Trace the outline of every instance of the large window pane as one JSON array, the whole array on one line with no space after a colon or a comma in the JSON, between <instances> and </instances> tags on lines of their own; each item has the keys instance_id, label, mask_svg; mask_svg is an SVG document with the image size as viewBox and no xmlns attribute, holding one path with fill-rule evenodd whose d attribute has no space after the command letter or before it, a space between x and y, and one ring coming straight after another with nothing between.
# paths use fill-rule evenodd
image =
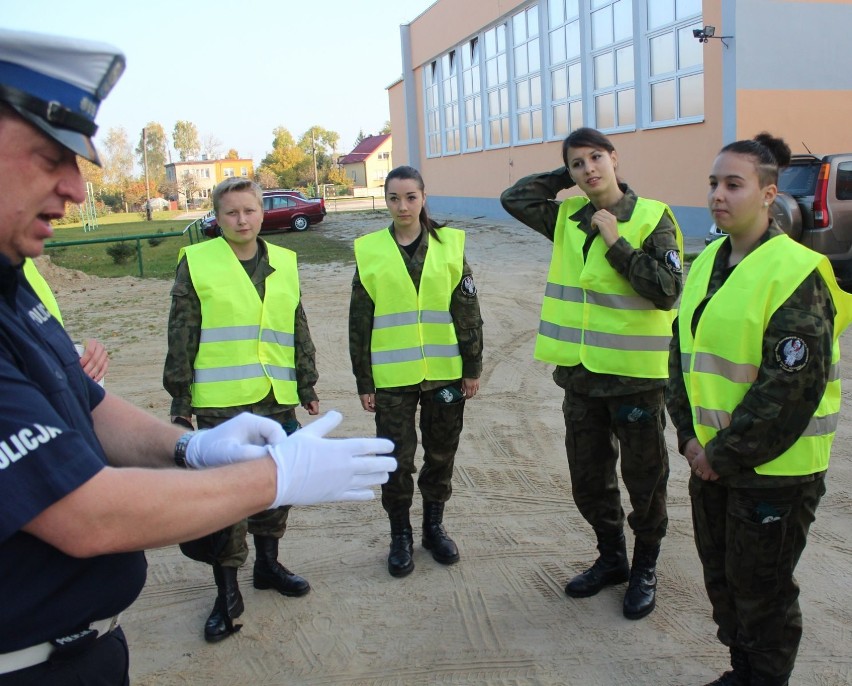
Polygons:
<instances>
[{"instance_id":1,"label":"large window pane","mask_svg":"<svg viewBox=\"0 0 852 686\"><path fill-rule=\"evenodd\" d=\"M499 82L505 82L508 77L506 54L502 54L497 57L497 71Z\"/></svg>"},{"instance_id":2,"label":"large window pane","mask_svg":"<svg viewBox=\"0 0 852 686\"><path fill-rule=\"evenodd\" d=\"M580 96L582 87L581 71L581 66L579 62L569 66L568 71L569 95L573 97Z\"/></svg>"},{"instance_id":3,"label":"large window pane","mask_svg":"<svg viewBox=\"0 0 852 686\"><path fill-rule=\"evenodd\" d=\"M628 89L617 92L618 116L618 122L619 126L626 126L635 125L635 93L634 89Z\"/></svg>"},{"instance_id":4,"label":"large window pane","mask_svg":"<svg viewBox=\"0 0 852 686\"><path fill-rule=\"evenodd\" d=\"M592 48L597 49L613 43L613 35L612 8L609 6L592 13Z\"/></svg>"},{"instance_id":5,"label":"large window pane","mask_svg":"<svg viewBox=\"0 0 852 686\"><path fill-rule=\"evenodd\" d=\"M702 28L700 23L678 30L678 69L684 69L703 64L703 44L697 41L692 34L692 30L698 28Z\"/></svg>"},{"instance_id":6,"label":"large window pane","mask_svg":"<svg viewBox=\"0 0 852 686\"><path fill-rule=\"evenodd\" d=\"M619 0L613 4L614 41L616 42L630 38L633 34L632 0Z\"/></svg>"},{"instance_id":7,"label":"large window pane","mask_svg":"<svg viewBox=\"0 0 852 686\"><path fill-rule=\"evenodd\" d=\"M672 31L653 38L650 42L650 73L651 77L675 71L676 67L674 63L674 35Z\"/></svg>"},{"instance_id":8,"label":"large window pane","mask_svg":"<svg viewBox=\"0 0 852 686\"><path fill-rule=\"evenodd\" d=\"M539 139L543 138L542 111L540 110L535 110L531 113L532 119L532 138Z\"/></svg>"},{"instance_id":9,"label":"large window pane","mask_svg":"<svg viewBox=\"0 0 852 686\"><path fill-rule=\"evenodd\" d=\"M577 101L570 104L570 124L571 130L575 130L583 126L583 122L582 101Z\"/></svg>"},{"instance_id":10,"label":"large window pane","mask_svg":"<svg viewBox=\"0 0 852 686\"><path fill-rule=\"evenodd\" d=\"M672 80L657 83L651 85L651 113L652 121L658 122L671 120L675 119L675 82Z\"/></svg>"},{"instance_id":11,"label":"large window pane","mask_svg":"<svg viewBox=\"0 0 852 686\"><path fill-rule=\"evenodd\" d=\"M680 89L680 117L688 117L701 116L704 111L704 98L703 73L681 78L679 83Z\"/></svg>"},{"instance_id":12,"label":"large window pane","mask_svg":"<svg viewBox=\"0 0 852 686\"><path fill-rule=\"evenodd\" d=\"M499 83L498 78L497 63L497 59L489 59L486 64L486 83L487 87L493 87Z\"/></svg>"},{"instance_id":13,"label":"large window pane","mask_svg":"<svg viewBox=\"0 0 852 686\"><path fill-rule=\"evenodd\" d=\"M494 120L490 122L490 135L492 144L497 144L502 143L502 139L501 132L502 129L501 124L501 120Z\"/></svg>"},{"instance_id":14,"label":"large window pane","mask_svg":"<svg viewBox=\"0 0 852 686\"><path fill-rule=\"evenodd\" d=\"M524 109L530 107L529 89L529 85L528 81L524 81L517 84L516 91L516 104L519 109Z\"/></svg>"},{"instance_id":15,"label":"large window pane","mask_svg":"<svg viewBox=\"0 0 852 686\"><path fill-rule=\"evenodd\" d=\"M528 56L529 72L537 72L540 68L540 54L539 39L532 39L528 44Z\"/></svg>"},{"instance_id":16,"label":"large window pane","mask_svg":"<svg viewBox=\"0 0 852 686\"><path fill-rule=\"evenodd\" d=\"M527 36L531 38L539 36L539 30L538 7L537 5L533 5L525 12L527 20L526 24Z\"/></svg>"},{"instance_id":17,"label":"large window pane","mask_svg":"<svg viewBox=\"0 0 852 686\"><path fill-rule=\"evenodd\" d=\"M614 94L610 93L595 98L596 116L596 126L600 129L610 129L615 127Z\"/></svg>"},{"instance_id":18,"label":"large window pane","mask_svg":"<svg viewBox=\"0 0 852 686\"><path fill-rule=\"evenodd\" d=\"M565 27L561 27L553 31L550 35L550 59L552 64L563 62L566 58Z\"/></svg>"},{"instance_id":19,"label":"large window pane","mask_svg":"<svg viewBox=\"0 0 852 686\"><path fill-rule=\"evenodd\" d=\"M529 67L527 59L527 45L522 45L514 49L515 63L515 75L526 75L529 71Z\"/></svg>"},{"instance_id":20,"label":"large window pane","mask_svg":"<svg viewBox=\"0 0 852 686\"><path fill-rule=\"evenodd\" d=\"M551 0L548 3L548 8L549 10L548 15L549 27L553 28L564 23L566 17L565 14L565 8L563 0Z\"/></svg>"},{"instance_id":21,"label":"large window pane","mask_svg":"<svg viewBox=\"0 0 852 686\"><path fill-rule=\"evenodd\" d=\"M568 78L566 68L562 67L552 72L551 79L551 93L553 101L563 100L568 97Z\"/></svg>"},{"instance_id":22,"label":"large window pane","mask_svg":"<svg viewBox=\"0 0 852 686\"><path fill-rule=\"evenodd\" d=\"M513 25L513 38L515 46L527 41L527 28L525 18L525 12L521 12L513 17L512 23Z\"/></svg>"},{"instance_id":23,"label":"large window pane","mask_svg":"<svg viewBox=\"0 0 852 686\"><path fill-rule=\"evenodd\" d=\"M648 29L650 30L673 22L675 18L674 13L674 6L671 0L650 0L647 5L648 9Z\"/></svg>"},{"instance_id":24,"label":"large window pane","mask_svg":"<svg viewBox=\"0 0 852 686\"><path fill-rule=\"evenodd\" d=\"M569 133L568 125L568 104L563 104L552 108L553 125L554 135L561 136L565 136Z\"/></svg>"},{"instance_id":25,"label":"large window pane","mask_svg":"<svg viewBox=\"0 0 852 686\"><path fill-rule=\"evenodd\" d=\"M499 89L501 112L506 114L509 110L509 105L508 101L509 95L509 91L507 85Z\"/></svg>"},{"instance_id":26,"label":"large window pane","mask_svg":"<svg viewBox=\"0 0 852 686\"><path fill-rule=\"evenodd\" d=\"M676 15L677 19L683 19L692 15L701 13L702 9L702 0L676 0ZM654 0L656 3L658 0Z\"/></svg>"},{"instance_id":27,"label":"large window pane","mask_svg":"<svg viewBox=\"0 0 852 686\"><path fill-rule=\"evenodd\" d=\"M594 59L595 80L594 81L596 89L608 88L613 86L615 82L614 75L613 54L609 52L599 56Z\"/></svg>"},{"instance_id":28,"label":"large window pane","mask_svg":"<svg viewBox=\"0 0 852 686\"><path fill-rule=\"evenodd\" d=\"M579 20L572 22L566 26L566 54L568 59L580 56L580 29Z\"/></svg>"},{"instance_id":29,"label":"large window pane","mask_svg":"<svg viewBox=\"0 0 852 686\"><path fill-rule=\"evenodd\" d=\"M632 82L634 79L634 70L633 45L620 49L616 51L616 82L620 84Z\"/></svg>"},{"instance_id":30,"label":"large window pane","mask_svg":"<svg viewBox=\"0 0 852 686\"><path fill-rule=\"evenodd\" d=\"M495 116L501 113L499 99L499 92L495 90L488 93L488 100L489 116Z\"/></svg>"},{"instance_id":31,"label":"large window pane","mask_svg":"<svg viewBox=\"0 0 852 686\"><path fill-rule=\"evenodd\" d=\"M518 140L529 140L531 137L531 125L529 113L520 113L517 118Z\"/></svg>"}]
</instances>

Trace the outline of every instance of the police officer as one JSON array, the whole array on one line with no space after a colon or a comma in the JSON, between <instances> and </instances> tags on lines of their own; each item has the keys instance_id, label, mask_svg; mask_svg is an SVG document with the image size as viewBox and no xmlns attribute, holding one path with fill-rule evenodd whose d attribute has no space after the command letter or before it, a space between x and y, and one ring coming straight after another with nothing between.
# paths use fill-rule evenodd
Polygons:
<instances>
[{"instance_id":1,"label":"police officer","mask_svg":"<svg viewBox=\"0 0 852 686\"><path fill-rule=\"evenodd\" d=\"M363 409L375 414L377 435L394 440L399 467L382 488L382 504L390 519L391 537L387 571L397 578L413 572L413 535L409 514L414 492L414 457L418 442L415 421L418 403L424 457L417 483L423 499L422 544L441 565L458 562L459 550L442 525L445 505L451 496L454 461L462 430L465 400L477 395L482 362L482 322L474 279L464 256L464 232L437 224L428 217L424 182L418 170L404 165L389 172L385 182L385 199L393 221L391 226L355 240L356 273L353 282L349 318L350 356Z\"/></svg>"},{"instance_id":2,"label":"police officer","mask_svg":"<svg viewBox=\"0 0 852 686\"><path fill-rule=\"evenodd\" d=\"M300 297L296 253L258 238L263 218L262 189L253 181L233 176L217 185L212 194L214 210L222 235L216 239L182 249L177 268L168 327L168 350L163 373L163 386L172 397L171 416L191 427L192 413L197 417L198 428L210 428L246 411L276 420L290 434L300 427L293 409L300 404L313 416L320 412L314 386L318 378L315 363L315 350ZM256 513L206 540L183 546L185 553L198 560L198 545L212 545L213 551L201 552L201 559L212 564L218 595L204 629L205 640L215 643L233 632L232 620L244 611L243 599L237 584L237 570L247 559L246 533L252 532L257 555L253 570L253 585L259 589L275 589L284 596L300 597L310 592L309 582L277 562L279 541L286 529L289 507ZM238 331L246 332L241 341L233 333Z\"/></svg>"},{"instance_id":3,"label":"police officer","mask_svg":"<svg viewBox=\"0 0 852 686\"><path fill-rule=\"evenodd\" d=\"M341 418L332 412L288 439L278 423L247 413L206 432L190 432L157 419L101 388L83 372L76 352L64 329L42 304L22 273L24 260L39 255L52 232L50 221L62 217L66 202L83 202L84 186L75 156L99 163L92 141L97 107L122 73L125 58L110 45L0 29L0 176L5 186L0 198L0 593L3 598L3 620L0 624L0 684L117 685L129 682L127 647L117 616L135 600L146 578L145 548L172 544L212 532L264 508L371 497L370 485L382 482L396 465L392 458L368 456L393 449L388 441L373 439L328 440L323 437Z\"/></svg>"},{"instance_id":4,"label":"police officer","mask_svg":"<svg viewBox=\"0 0 852 686\"><path fill-rule=\"evenodd\" d=\"M510 214L555 243L534 357L556 365L554 381L566 391L563 406L566 429L565 441L575 504L596 533L599 557L589 569L570 580L564 589L569 596L578 598L596 595L605 586L630 580L622 605L625 618L640 619L655 609L656 563L667 525L666 488L668 473L663 392L667 374L667 350L674 307L681 290L682 237L671 211L664 203L639 197L616 176L618 156L610 140L594 129L580 128L564 139L562 150L564 166L552 172L524 177L501 195L502 205ZM627 519L636 537L632 566L628 565L616 468L620 445L622 474L633 509ZM575 185L586 194L555 203L556 194Z\"/></svg>"},{"instance_id":5,"label":"police officer","mask_svg":"<svg viewBox=\"0 0 852 686\"><path fill-rule=\"evenodd\" d=\"M802 631L799 588L793 574L825 488L824 479L840 408L839 337L850 321L852 298L838 288L828 259L791 240L771 220L769 209L777 193L778 172L790 159L790 148L780 139L762 133L754 139L734 142L721 149L711 170L708 203L716 225L729 235L705 249L690 268L671 342L668 408L678 433L679 446L692 470L689 486L696 543L720 641L730 649L732 668L710 684L722 686L786 686L792 671Z\"/></svg>"}]
</instances>

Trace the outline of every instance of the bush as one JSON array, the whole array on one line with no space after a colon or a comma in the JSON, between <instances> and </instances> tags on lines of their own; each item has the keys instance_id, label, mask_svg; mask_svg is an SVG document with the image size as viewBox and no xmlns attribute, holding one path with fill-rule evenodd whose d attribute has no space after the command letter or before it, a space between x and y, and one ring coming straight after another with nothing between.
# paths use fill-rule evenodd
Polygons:
<instances>
[{"instance_id":1,"label":"bush","mask_svg":"<svg viewBox=\"0 0 852 686\"><path fill-rule=\"evenodd\" d=\"M151 247L155 247L162 243L165 239L165 237L148 237L148 243ZM159 234L162 234L164 230L160 229L156 232Z\"/></svg>"},{"instance_id":2,"label":"bush","mask_svg":"<svg viewBox=\"0 0 852 686\"><path fill-rule=\"evenodd\" d=\"M128 240L111 244L106 250L107 254L111 257L114 263L119 265L124 264L136 255L136 248Z\"/></svg>"}]
</instances>

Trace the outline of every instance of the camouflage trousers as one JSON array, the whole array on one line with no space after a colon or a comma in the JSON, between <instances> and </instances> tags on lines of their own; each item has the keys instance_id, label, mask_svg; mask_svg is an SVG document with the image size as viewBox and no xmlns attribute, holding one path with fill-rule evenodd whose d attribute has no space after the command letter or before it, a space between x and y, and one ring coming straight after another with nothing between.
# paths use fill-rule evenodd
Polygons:
<instances>
[{"instance_id":1,"label":"camouflage trousers","mask_svg":"<svg viewBox=\"0 0 852 686\"><path fill-rule=\"evenodd\" d=\"M621 474L633 508L626 520L637 538L650 546L658 545L665 535L668 521L666 503L669 463L664 434L665 422L663 389L656 389L622 396L598 397L575 393L569 387L565 393L563 408L566 430L565 443L571 479L573 499L583 517L591 524L599 539L610 539L622 531L625 517L621 502L616 465L621 452Z\"/></svg>"},{"instance_id":2,"label":"camouflage trousers","mask_svg":"<svg viewBox=\"0 0 852 686\"><path fill-rule=\"evenodd\" d=\"M794 571L806 544L807 535L819 503L825 492L824 475L814 481L778 488L729 488L714 482L705 482L693 476L689 483L696 547L702 564L706 590L713 609L713 618L718 627L717 636L724 645L741 649L748 655L751 670L771 677L783 677L792 672L802 632L802 617L798 601L799 587L794 576Z\"/></svg>"},{"instance_id":3,"label":"camouflage trousers","mask_svg":"<svg viewBox=\"0 0 852 686\"><path fill-rule=\"evenodd\" d=\"M415 424L418 403L420 407L420 429L424 455L417 483L424 502L446 502L451 497L454 462L463 426L464 400L451 404L435 402L435 390L400 392L390 392L378 389L376 393L376 410L375 417L377 437L389 438L395 445L394 456L398 462L398 469L391 474L388 482L382 485L382 505L388 513L406 511L411 507L414 491L413 475L416 471L414 460L418 442Z\"/></svg>"},{"instance_id":4,"label":"camouflage trousers","mask_svg":"<svg viewBox=\"0 0 852 686\"><path fill-rule=\"evenodd\" d=\"M241 567L245 562L248 555L247 534L269 537L280 538L285 533L290 506L263 511L255 514L219 531L212 535L217 541L215 559L222 567ZM266 416L279 422L289 436L300 427L293 408ZM198 429L211 428L225 422L226 418L197 415Z\"/></svg>"}]
</instances>

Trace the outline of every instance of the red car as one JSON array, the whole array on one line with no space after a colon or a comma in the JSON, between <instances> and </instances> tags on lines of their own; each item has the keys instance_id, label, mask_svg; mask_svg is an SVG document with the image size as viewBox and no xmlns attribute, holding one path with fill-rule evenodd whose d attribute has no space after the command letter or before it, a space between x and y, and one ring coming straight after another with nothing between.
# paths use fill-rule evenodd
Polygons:
<instances>
[{"instance_id":1,"label":"red car","mask_svg":"<svg viewBox=\"0 0 852 686\"><path fill-rule=\"evenodd\" d=\"M298 191L278 190L271 190L263 192L263 221L260 232L292 229L296 231L304 231L311 225L322 221L327 212L323 198L309 200ZM219 235L219 228L214 215L202 220L202 232L209 237L215 237Z\"/></svg>"}]
</instances>

